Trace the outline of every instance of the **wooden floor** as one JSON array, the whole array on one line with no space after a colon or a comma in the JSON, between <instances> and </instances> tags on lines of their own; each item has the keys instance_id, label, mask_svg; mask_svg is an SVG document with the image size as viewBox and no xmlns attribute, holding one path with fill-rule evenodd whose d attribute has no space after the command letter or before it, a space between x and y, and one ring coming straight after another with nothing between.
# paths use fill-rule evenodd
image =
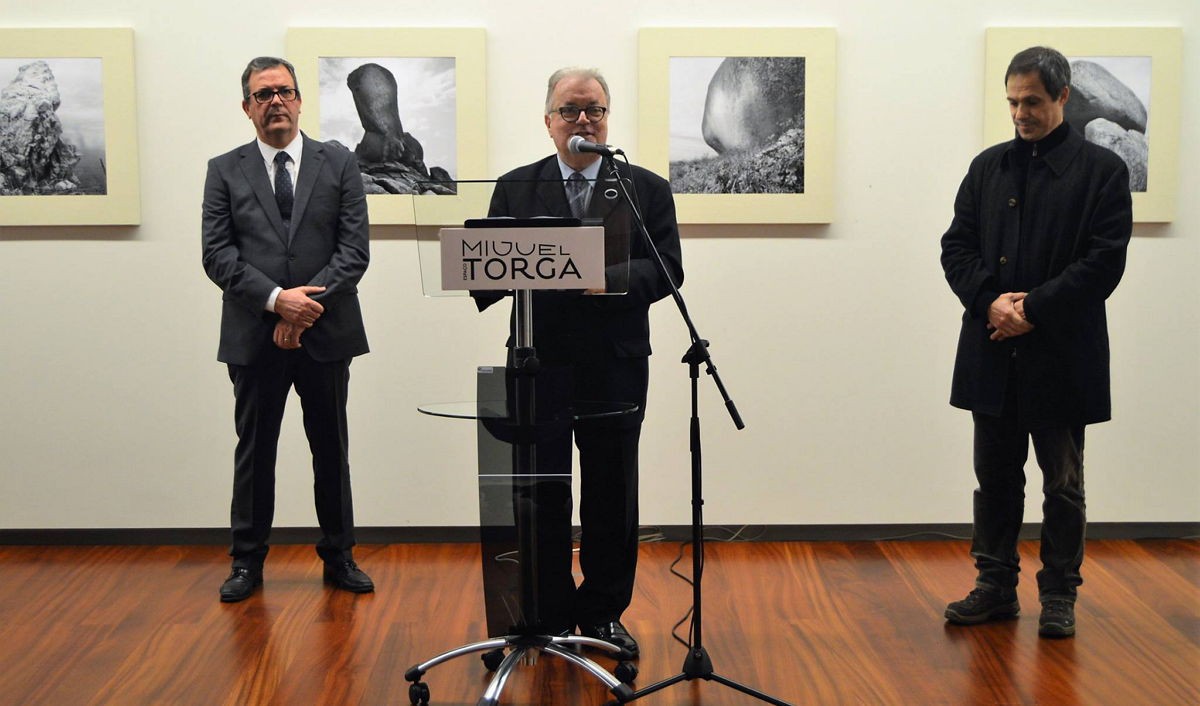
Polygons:
<instances>
[{"instance_id":1,"label":"wooden floor","mask_svg":"<svg viewBox=\"0 0 1200 706\"><path fill-rule=\"evenodd\" d=\"M717 673L793 704L1111 704L1200 705L1200 541L1093 541L1088 546L1075 640L1038 639L1036 593L1030 568L1018 593L1025 611L1018 620L970 628L948 626L941 617L945 603L966 592L974 577L964 541L709 544L705 582L704 639ZM273 547L263 590L242 604L220 604L216 596L229 564L220 547L0 547L0 705L50 705L379 704L408 705L405 669L451 648L484 636L478 548L462 543L359 546L356 557L377 582L377 594L356 596L322 587L320 564L311 547ZM690 588L667 571L678 544L643 544L636 597L625 621L641 643L639 687L679 673L686 651L670 638L670 628L690 604ZM519 667L504 692L502 704L600 705L612 698L599 682L572 666L544 654L536 665ZM440 665L426 675L434 704L475 706L490 675L473 655ZM715 706L762 703L714 682L698 680L672 686L634 703ZM1024 566L1037 567L1035 543L1021 546Z\"/></svg>"}]
</instances>

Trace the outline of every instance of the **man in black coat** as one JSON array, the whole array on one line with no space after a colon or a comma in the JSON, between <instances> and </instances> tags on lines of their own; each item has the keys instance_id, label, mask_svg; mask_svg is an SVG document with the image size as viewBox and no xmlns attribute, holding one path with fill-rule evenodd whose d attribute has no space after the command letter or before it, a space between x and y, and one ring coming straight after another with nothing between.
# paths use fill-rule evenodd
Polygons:
<instances>
[{"instance_id":1,"label":"man in black coat","mask_svg":"<svg viewBox=\"0 0 1200 706\"><path fill-rule=\"evenodd\" d=\"M218 359L227 364L234 391L237 441L231 511L232 571L219 590L222 602L244 601L260 583L273 519L276 448L286 399L293 385L300 397L313 463L316 512L323 535L316 548L325 565L323 578L339 589L355 592L373 591L372 580L353 562L354 531L348 457L346 405L351 358L369 351L356 290L369 261L367 208L357 161L346 149L315 142L300 133L298 120L302 103L292 65L276 57L252 59L242 75L242 109L257 129L257 140L210 160L204 191L202 230L204 271L224 291Z\"/></svg>"},{"instance_id":2,"label":"man in black coat","mask_svg":"<svg viewBox=\"0 0 1200 706\"><path fill-rule=\"evenodd\" d=\"M582 584L576 589L571 574L570 544L549 556L539 555L542 587L542 617L551 631L571 630L577 624L582 635L604 639L637 654L638 644L619 620L632 599L638 545L638 444L646 401L650 349L648 307L671 291L639 235L631 236L628 294L604 295L592 292L535 292L533 299L533 343L542 367L569 367L576 400L635 403L637 414L577 423L574 430L581 471L580 503ZM553 216L603 219L610 228L622 221L629 228L629 211L607 181L613 162L596 154L570 152L568 141L577 135L592 143L605 143L610 92L602 76L596 70L571 68L557 71L549 79L544 120L558 153L505 174L496 185L488 215L519 217ZM668 182L646 169L617 164L621 178L631 183L649 232L676 285L682 284L681 252L673 199ZM480 311L499 300L497 296L479 293L474 296ZM570 499L553 515L570 520ZM543 523L541 533L557 532L569 538L569 526L550 530Z\"/></svg>"},{"instance_id":3,"label":"man in black coat","mask_svg":"<svg viewBox=\"0 0 1200 706\"><path fill-rule=\"evenodd\" d=\"M1089 143L1062 118L1070 92L1070 67L1065 57L1053 49L1034 47L1016 54L1005 73L1006 92L1017 134L1014 140L989 148L975 158L959 190L952 224L941 240L941 262L951 289L964 305L950 403L974 413L974 468L979 485L974 497L973 555L978 572L975 589L963 600L950 603L944 615L952 623L973 624L1017 616L1018 539L1023 513L1026 460L1030 438L1042 473L1044 501L1040 556L1043 566L1037 576L1041 609L1039 635L1064 638L1075 634L1074 608L1084 551L1085 513L1083 470L1084 426L1110 419L1109 355L1105 301L1120 281L1133 224L1128 169L1116 153Z\"/></svg>"}]
</instances>

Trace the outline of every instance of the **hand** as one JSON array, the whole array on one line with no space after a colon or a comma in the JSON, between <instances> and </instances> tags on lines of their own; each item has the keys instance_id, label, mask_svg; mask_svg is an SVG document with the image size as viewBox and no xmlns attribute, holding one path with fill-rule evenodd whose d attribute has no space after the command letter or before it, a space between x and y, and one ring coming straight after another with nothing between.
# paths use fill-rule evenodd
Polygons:
<instances>
[{"instance_id":1,"label":"hand","mask_svg":"<svg viewBox=\"0 0 1200 706\"><path fill-rule=\"evenodd\" d=\"M301 286L296 288L282 290L276 299L274 311L289 323L307 328L312 326L324 311L323 305L308 296L325 291L325 287L309 286Z\"/></svg>"},{"instance_id":2,"label":"hand","mask_svg":"<svg viewBox=\"0 0 1200 706\"><path fill-rule=\"evenodd\" d=\"M1034 327L1024 317L1024 309L1023 300L1028 294L1024 292L1011 292L1000 295L989 307L987 329L992 332L989 338L993 341L999 341L1029 333Z\"/></svg>"},{"instance_id":3,"label":"hand","mask_svg":"<svg viewBox=\"0 0 1200 706\"><path fill-rule=\"evenodd\" d=\"M285 350L292 350L301 348L300 337L307 328L289 323L284 320L280 320L276 325L273 335L273 341L276 346Z\"/></svg>"},{"instance_id":4,"label":"hand","mask_svg":"<svg viewBox=\"0 0 1200 706\"><path fill-rule=\"evenodd\" d=\"M1014 309L1021 319L1026 319L1024 307L1025 296L1023 295L1018 299L1014 300Z\"/></svg>"}]
</instances>

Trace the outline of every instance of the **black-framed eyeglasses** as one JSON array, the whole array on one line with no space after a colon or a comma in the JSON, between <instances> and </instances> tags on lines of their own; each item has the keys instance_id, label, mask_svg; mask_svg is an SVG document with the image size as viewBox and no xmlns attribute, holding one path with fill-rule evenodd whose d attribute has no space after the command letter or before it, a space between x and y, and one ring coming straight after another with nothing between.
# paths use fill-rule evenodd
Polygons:
<instances>
[{"instance_id":1,"label":"black-framed eyeglasses","mask_svg":"<svg viewBox=\"0 0 1200 706\"><path fill-rule=\"evenodd\" d=\"M602 120L605 116L608 110L605 106L593 105L583 108L568 105L559 107L556 111L564 121L571 122L576 122L581 113L586 115L590 121L594 122Z\"/></svg>"},{"instance_id":2,"label":"black-framed eyeglasses","mask_svg":"<svg viewBox=\"0 0 1200 706\"><path fill-rule=\"evenodd\" d=\"M296 100L299 96L299 91L294 88L283 88L275 90L265 88L251 94L255 101L260 104L270 103L277 94L283 102L291 102Z\"/></svg>"}]
</instances>

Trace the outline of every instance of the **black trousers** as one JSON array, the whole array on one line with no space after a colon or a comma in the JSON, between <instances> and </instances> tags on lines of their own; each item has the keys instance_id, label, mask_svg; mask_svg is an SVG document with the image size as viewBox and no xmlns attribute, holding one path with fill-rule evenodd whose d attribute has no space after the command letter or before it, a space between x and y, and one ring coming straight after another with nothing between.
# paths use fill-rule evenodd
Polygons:
<instances>
[{"instance_id":1,"label":"black trousers","mask_svg":"<svg viewBox=\"0 0 1200 706\"><path fill-rule=\"evenodd\" d=\"M581 484L580 491L581 536L579 556L583 579L577 589L572 573L571 519L573 506L569 480L540 482L535 491L528 487L516 488L514 500L520 512L536 512L536 580L539 596L537 622L540 628L553 634L578 625L596 625L619 619L632 600L638 552L637 458L640 427L590 428L588 422L577 422L573 435L579 451ZM554 453L555 461L566 460L566 473L570 473L569 446L564 453ZM549 459L548 448L540 448L539 464Z\"/></svg>"},{"instance_id":2,"label":"black trousers","mask_svg":"<svg viewBox=\"0 0 1200 706\"><path fill-rule=\"evenodd\" d=\"M560 342L550 339L537 350L546 367L565 366L571 379L571 399L576 401L633 403L639 406L636 413L605 418L576 420L572 431L580 465L580 566L583 577L577 588L573 577L570 539L572 502L569 486L565 492L548 484L539 500L538 581L541 595L539 617L543 626L552 632L578 625L595 625L619 619L632 601L638 554L638 450L648 384L648 359L589 355L586 346L563 350ZM570 448L567 444L550 464L570 469Z\"/></svg>"},{"instance_id":3,"label":"black trousers","mask_svg":"<svg viewBox=\"0 0 1200 706\"><path fill-rule=\"evenodd\" d=\"M304 426L312 457L316 514L322 533L316 551L327 564L350 560L355 542L348 454L347 398L350 360L317 363L304 349L286 351L273 347L252 366L228 365L235 396L235 425L237 433L231 513L232 544L230 550L234 566L261 567L266 556L275 507L275 478L278 438L288 394L294 386L301 401Z\"/></svg>"},{"instance_id":4,"label":"black trousers","mask_svg":"<svg viewBox=\"0 0 1200 706\"><path fill-rule=\"evenodd\" d=\"M1057 599L1074 600L1081 578L1086 522L1083 470L1084 426L1064 427L1026 431L1020 426L1016 390L1010 379L1004 410L999 417L974 413L974 469L979 486L974 494L974 526L971 552L978 571L977 586L1010 591L1017 585L1019 569L1017 542L1023 519L1025 476L1024 468L1031 439L1042 475L1043 513L1040 549L1042 568L1037 575L1040 600Z\"/></svg>"},{"instance_id":5,"label":"black trousers","mask_svg":"<svg viewBox=\"0 0 1200 706\"><path fill-rule=\"evenodd\" d=\"M641 426L593 429L587 421L576 424L575 440L580 453L580 517L581 525L580 560L583 579L576 592L574 609L575 623L582 625L600 624L619 619L632 600L638 553L638 450Z\"/></svg>"}]
</instances>

